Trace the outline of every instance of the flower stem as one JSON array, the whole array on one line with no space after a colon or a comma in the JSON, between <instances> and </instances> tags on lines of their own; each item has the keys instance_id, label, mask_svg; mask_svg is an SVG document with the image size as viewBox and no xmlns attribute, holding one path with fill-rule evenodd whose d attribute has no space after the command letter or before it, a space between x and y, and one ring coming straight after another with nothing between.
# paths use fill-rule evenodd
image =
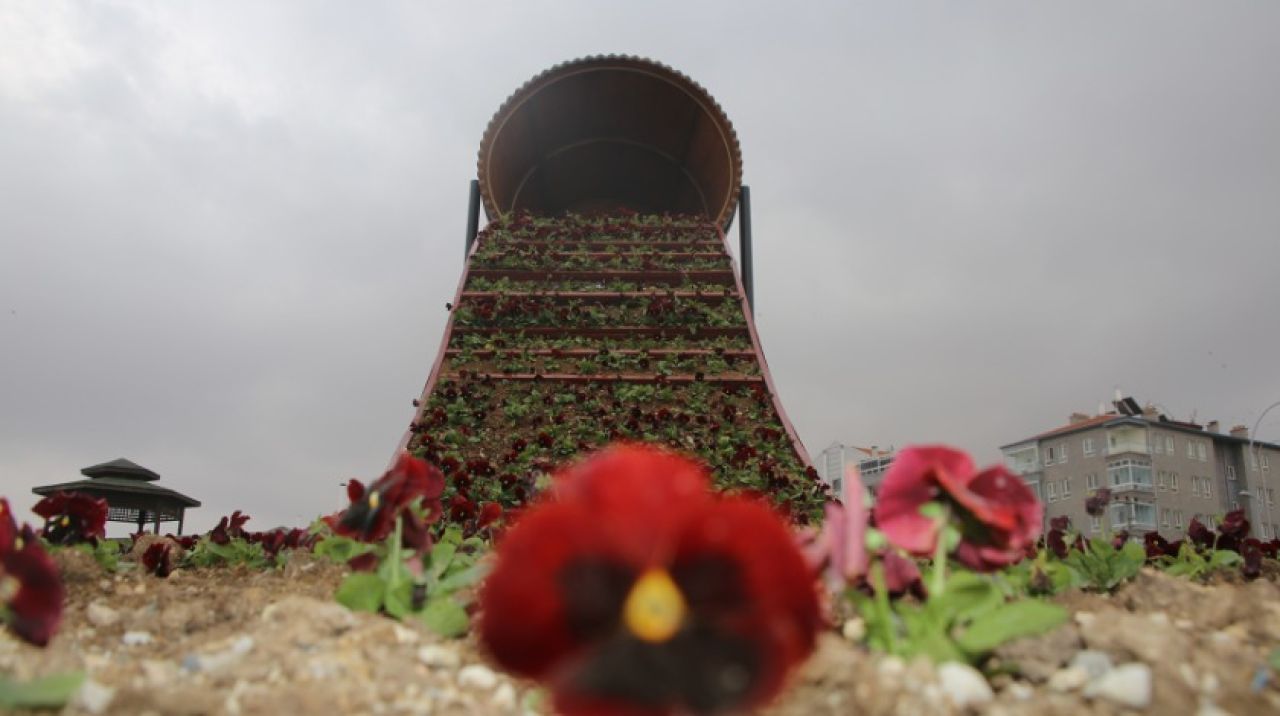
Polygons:
<instances>
[{"instance_id":1,"label":"flower stem","mask_svg":"<svg viewBox=\"0 0 1280 716\"><path fill-rule=\"evenodd\" d=\"M402 523L403 517L398 515L396 519L392 543L389 549L389 558L390 562L388 582L388 586L397 584L400 580L401 556L402 530Z\"/></svg>"},{"instance_id":2,"label":"flower stem","mask_svg":"<svg viewBox=\"0 0 1280 716\"><path fill-rule=\"evenodd\" d=\"M939 522L938 536L933 557L933 562L929 588L929 598L939 598L945 592L946 578L947 546L946 531L946 522L945 518Z\"/></svg>"},{"instance_id":3,"label":"flower stem","mask_svg":"<svg viewBox=\"0 0 1280 716\"><path fill-rule=\"evenodd\" d=\"M884 645L887 652L891 654L897 654L897 642L892 610L890 605L886 579L881 561L875 559L870 566L870 576L874 594L874 601L879 622L882 627L884 636Z\"/></svg>"}]
</instances>

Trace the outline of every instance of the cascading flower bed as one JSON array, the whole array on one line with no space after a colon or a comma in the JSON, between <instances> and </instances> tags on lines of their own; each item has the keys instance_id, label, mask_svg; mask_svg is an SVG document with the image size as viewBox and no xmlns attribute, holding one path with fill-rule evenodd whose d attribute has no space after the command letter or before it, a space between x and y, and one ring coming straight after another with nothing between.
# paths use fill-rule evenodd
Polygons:
<instances>
[{"instance_id":1,"label":"cascading flower bed","mask_svg":"<svg viewBox=\"0 0 1280 716\"><path fill-rule=\"evenodd\" d=\"M712 225L697 219L631 216L543 218L517 214L492 223L480 234L452 312L446 349L410 427L409 451L439 465L450 479L444 500L465 515L476 505L491 501L516 509L544 487L552 466L572 456L620 440L648 441L679 449L701 459L710 469L717 489L764 493L800 523L816 518L830 495L809 466L784 421L768 383L724 241Z\"/></svg>"}]
</instances>

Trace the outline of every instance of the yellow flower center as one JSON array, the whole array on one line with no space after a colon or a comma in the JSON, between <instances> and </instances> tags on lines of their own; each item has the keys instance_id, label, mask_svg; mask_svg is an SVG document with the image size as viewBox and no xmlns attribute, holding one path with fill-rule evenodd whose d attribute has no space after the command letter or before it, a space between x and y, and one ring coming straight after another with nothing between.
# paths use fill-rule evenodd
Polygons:
<instances>
[{"instance_id":1,"label":"yellow flower center","mask_svg":"<svg viewBox=\"0 0 1280 716\"><path fill-rule=\"evenodd\" d=\"M15 578L8 575L0 574L0 607L6 604L14 598L21 587L21 583Z\"/></svg>"},{"instance_id":2,"label":"yellow flower center","mask_svg":"<svg viewBox=\"0 0 1280 716\"><path fill-rule=\"evenodd\" d=\"M687 611L686 602L678 587L665 570L653 569L644 573L635 583L626 599L623 609L623 622L632 634L642 640L650 642L661 642L671 638L679 629Z\"/></svg>"},{"instance_id":3,"label":"yellow flower center","mask_svg":"<svg viewBox=\"0 0 1280 716\"><path fill-rule=\"evenodd\" d=\"M370 491L367 501L370 509L377 510L380 500L379 495L377 491Z\"/></svg>"},{"instance_id":4,"label":"yellow flower center","mask_svg":"<svg viewBox=\"0 0 1280 716\"><path fill-rule=\"evenodd\" d=\"M69 516L63 515L60 521L60 526L64 527L68 526L70 522Z\"/></svg>"}]
</instances>

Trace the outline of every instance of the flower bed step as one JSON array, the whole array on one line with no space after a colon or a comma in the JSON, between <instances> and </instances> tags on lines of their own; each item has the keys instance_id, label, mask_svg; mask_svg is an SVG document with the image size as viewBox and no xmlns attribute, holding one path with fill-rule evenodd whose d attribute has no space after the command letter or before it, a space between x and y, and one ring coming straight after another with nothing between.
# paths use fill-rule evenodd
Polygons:
<instances>
[{"instance_id":1,"label":"flower bed step","mask_svg":"<svg viewBox=\"0 0 1280 716\"><path fill-rule=\"evenodd\" d=\"M469 271L469 276L496 279L506 278L513 281L539 281L584 280L607 281L611 280L634 281L668 285L679 285L689 281L720 284L732 286L736 283L732 269L677 271L594 270L589 271L497 269L474 268Z\"/></svg>"},{"instance_id":2,"label":"flower bed step","mask_svg":"<svg viewBox=\"0 0 1280 716\"><path fill-rule=\"evenodd\" d=\"M665 375L649 373L617 373L595 374L557 373L544 374L522 373L475 373L467 371L444 373L445 378L464 378L482 380L588 383L623 382L630 383L693 383L698 382L734 384L764 383L764 377L732 373L703 376L692 374L681 374Z\"/></svg>"},{"instance_id":3,"label":"flower bed step","mask_svg":"<svg viewBox=\"0 0 1280 716\"><path fill-rule=\"evenodd\" d=\"M582 300L597 303L616 303L628 300L658 297L669 297L686 300L708 302L720 301L726 298L736 299L741 297L736 291L711 292L656 290L642 291L465 291L460 295L463 300L470 299L474 300L508 298L545 298L560 302Z\"/></svg>"},{"instance_id":4,"label":"flower bed step","mask_svg":"<svg viewBox=\"0 0 1280 716\"><path fill-rule=\"evenodd\" d=\"M707 349L685 348L674 349L664 348L642 349L549 348L545 349L479 349L469 351L473 357L481 358L508 355L559 356L568 357L590 357L606 352L613 355L645 355L653 357L686 357L718 355L727 358L750 358L754 356L754 352L750 350L732 349ZM465 352L463 349L447 348L446 355L455 356Z\"/></svg>"},{"instance_id":5,"label":"flower bed step","mask_svg":"<svg viewBox=\"0 0 1280 716\"><path fill-rule=\"evenodd\" d=\"M500 244L490 244L499 247L494 250L508 250L507 247L541 246L552 247L574 246L586 251L607 252L617 248L640 248L657 251L673 251L685 256L678 249L700 248L720 256L724 255L722 242L716 239L682 242L608 241L586 241L567 239L569 240L509 240ZM482 243L481 250L485 248Z\"/></svg>"},{"instance_id":6,"label":"flower bed step","mask_svg":"<svg viewBox=\"0 0 1280 716\"><path fill-rule=\"evenodd\" d=\"M725 251L711 252L651 252L590 251L586 252L570 251L523 252L519 246L512 247L496 250L477 256L477 260L489 261L507 257L508 255L536 257L542 259L557 259L584 258L605 261L619 257L634 259L658 259L687 260L694 259L709 260L724 259L726 255Z\"/></svg>"},{"instance_id":7,"label":"flower bed step","mask_svg":"<svg viewBox=\"0 0 1280 716\"><path fill-rule=\"evenodd\" d=\"M733 337L748 335L747 326L719 327L702 326L684 327L660 326L620 326L614 327L574 326L538 326L519 328L484 326L471 326L455 325L452 329L453 335L535 335L556 336L561 335L594 338L667 337L675 338L684 337L702 338L728 336Z\"/></svg>"}]
</instances>

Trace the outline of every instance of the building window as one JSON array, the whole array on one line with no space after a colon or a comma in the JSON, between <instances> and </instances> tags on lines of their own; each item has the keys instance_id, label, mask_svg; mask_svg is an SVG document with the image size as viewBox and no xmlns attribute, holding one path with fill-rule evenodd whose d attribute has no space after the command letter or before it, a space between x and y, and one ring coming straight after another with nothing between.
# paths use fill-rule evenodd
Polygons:
<instances>
[{"instance_id":1,"label":"building window","mask_svg":"<svg viewBox=\"0 0 1280 716\"><path fill-rule=\"evenodd\" d=\"M1066 463L1068 460L1068 450L1067 443L1063 442L1060 446L1059 451L1059 457L1058 459L1060 463Z\"/></svg>"},{"instance_id":2,"label":"building window","mask_svg":"<svg viewBox=\"0 0 1280 716\"><path fill-rule=\"evenodd\" d=\"M1174 515L1175 527L1179 528L1183 527L1183 514L1181 510L1175 510Z\"/></svg>"},{"instance_id":3,"label":"building window","mask_svg":"<svg viewBox=\"0 0 1280 716\"><path fill-rule=\"evenodd\" d=\"M1157 454L1163 454L1163 441L1161 436L1153 434L1151 440L1152 451Z\"/></svg>"},{"instance_id":4,"label":"building window","mask_svg":"<svg viewBox=\"0 0 1280 716\"><path fill-rule=\"evenodd\" d=\"M1258 468L1258 464L1257 453L1253 451L1248 451L1250 458L1250 469L1256 471Z\"/></svg>"},{"instance_id":5,"label":"building window","mask_svg":"<svg viewBox=\"0 0 1280 716\"><path fill-rule=\"evenodd\" d=\"M1199 496L1200 492L1200 478L1196 476L1192 476L1191 491L1192 496Z\"/></svg>"},{"instance_id":6,"label":"building window","mask_svg":"<svg viewBox=\"0 0 1280 716\"><path fill-rule=\"evenodd\" d=\"M1232 481L1236 480L1236 475L1234 465L1228 464L1226 466L1226 479Z\"/></svg>"},{"instance_id":7,"label":"building window","mask_svg":"<svg viewBox=\"0 0 1280 716\"><path fill-rule=\"evenodd\" d=\"M1045 447L1044 464L1047 466L1055 464L1055 448L1051 447Z\"/></svg>"},{"instance_id":8,"label":"building window","mask_svg":"<svg viewBox=\"0 0 1280 716\"><path fill-rule=\"evenodd\" d=\"M1187 440L1186 444L1186 448L1187 458L1191 459L1195 459L1196 455L1195 442L1191 440Z\"/></svg>"},{"instance_id":9,"label":"building window","mask_svg":"<svg viewBox=\"0 0 1280 716\"><path fill-rule=\"evenodd\" d=\"M1269 461L1268 454L1264 452L1260 457L1262 469L1263 471L1269 470Z\"/></svg>"},{"instance_id":10,"label":"building window","mask_svg":"<svg viewBox=\"0 0 1280 716\"><path fill-rule=\"evenodd\" d=\"M1127 458L1109 462L1108 467L1109 482L1112 487L1135 487L1139 486L1152 487L1151 465L1149 460L1133 459Z\"/></svg>"},{"instance_id":11,"label":"building window","mask_svg":"<svg viewBox=\"0 0 1280 716\"><path fill-rule=\"evenodd\" d=\"M1069 476L1063 480L1062 487L1062 496L1065 498L1070 497L1072 493L1072 478Z\"/></svg>"},{"instance_id":12,"label":"building window","mask_svg":"<svg viewBox=\"0 0 1280 716\"><path fill-rule=\"evenodd\" d=\"M1051 481L1046 483L1047 489L1047 500L1051 502L1055 501L1057 497L1056 483Z\"/></svg>"},{"instance_id":13,"label":"building window","mask_svg":"<svg viewBox=\"0 0 1280 716\"><path fill-rule=\"evenodd\" d=\"M1163 490L1167 489L1167 471L1163 470L1158 470L1156 478L1156 485L1159 490Z\"/></svg>"},{"instance_id":14,"label":"building window","mask_svg":"<svg viewBox=\"0 0 1280 716\"><path fill-rule=\"evenodd\" d=\"M1170 508L1162 508L1161 513L1162 518L1161 522L1163 527L1168 528L1170 525Z\"/></svg>"},{"instance_id":15,"label":"building window","mask_svg":"<svg viewBox=\"0 0 1280 716\"><path fill-rule=\"evenodd\" d=\"M1211 479L1208 477L1203 477L1202 480L1202 489L1201 487L1202 496L1208 498L1212 496L1211 483Z\"/></svg>"},{"instance_id":16,"label":"building window","mask_svg":"<svg viewBox=\"0 0 1280 716\"><path fill-rule=\"evenodd\" d=\"M1123 502L1112 505L1112 525L1123 527L1133 526L1154 528L1156 523L1155 505L1145 502Z\"/></svg>"},{"instance_id":17,"label":"building window","mask_svg":"<svg viewBox=\"0 0 1280 716\"><path fill-rule=\"evenodd\" d=\"M1169 472L1170 484L1170 490L1175 493L1179 491L1179 487L1178 472Z\"/></svg>"},{"instance_id":18,"label":"building window","mask_svg":"<svg viewBox=\"0 0 1280 716\"><path fill-rule=\"evenodd\" d=\"M1101 531L1102 527L1102 517L1095 516L1091 518L1091 531L1096 533Z\"/></svg>"},{"instance_id":19,"label":"building window","mask_svg":"<svg viewBox=\"0 0 1280 716\"><path fill-rule=\"evenodd\" d=\"M1171 436L1165 436L1164 440L1165 444L1165 452L1171 455L1173 455L1175 451L1174 442L1174 438Z\"/></svg>"},{"instance_id":20,"label":"building window","mask_svg":"<svg viewBox=\"0 0 1280 716\"><path fill-rule=\"evenodd\" d=\"M1196 447L1198 459L1203 462L1207 461L1207 448L1206 444L1202 441L1197 443L1197 447Z\"/></svg>"},{"instance_id":21,"label":"building window","mask_svg":"<svg viewBox=\"0 0 1280 716\"><path fill-rule=\"evenodd\" d=\"M1091 491L1099 488L1099 481L1097 473L1089 473L1086 477L1086 488Z\"/></svg>"},{"instance_id":22,"label":"building window","mask_svg":"<svg viewBox=\"0 0 1280 716\"><path fill-rule=\"evenodd\" d=\"M1093 456L1096 452L1094 440L1093 438L1085 438L1083 441L1083 454L1086 456Z\"/></svg>"}]
</instances>

